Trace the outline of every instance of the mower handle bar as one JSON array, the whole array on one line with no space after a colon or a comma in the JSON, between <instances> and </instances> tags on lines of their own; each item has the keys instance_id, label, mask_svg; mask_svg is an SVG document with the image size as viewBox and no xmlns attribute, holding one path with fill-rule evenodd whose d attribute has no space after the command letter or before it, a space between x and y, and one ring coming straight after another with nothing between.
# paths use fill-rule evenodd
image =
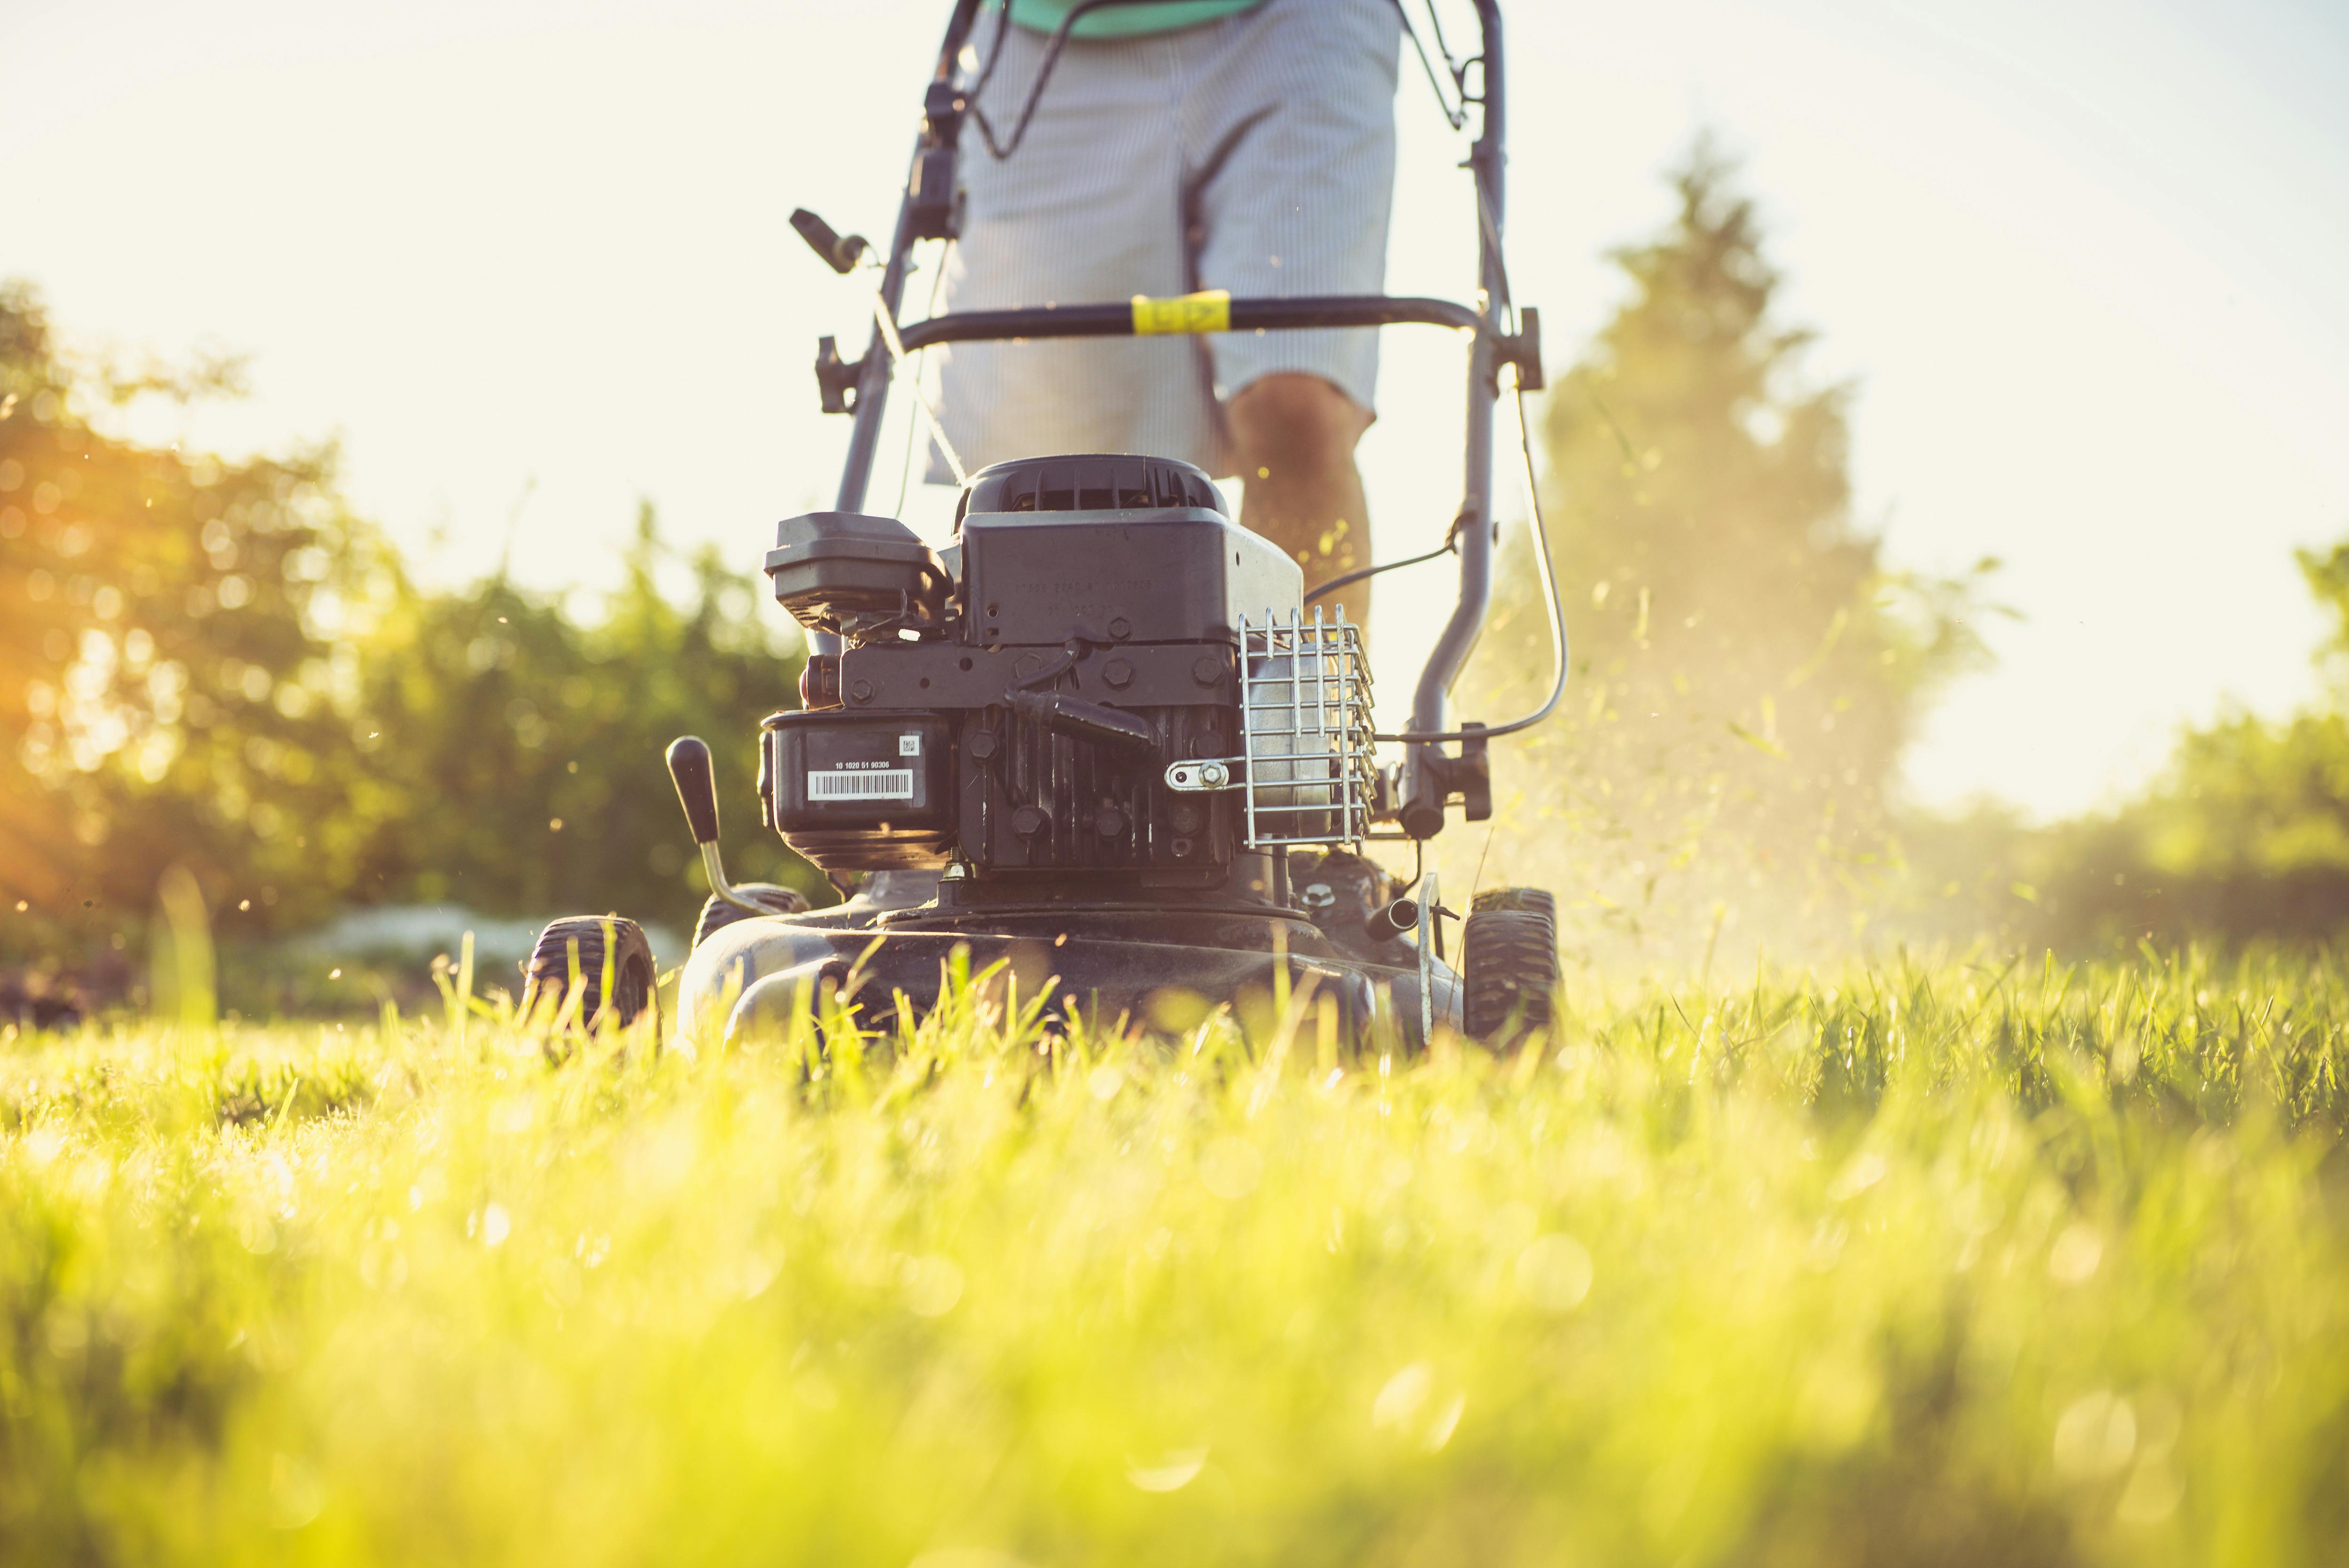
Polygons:
<instances>
[{"instance_id":1,"label":"mower handle bar","mask_svg":"<svg viewBox=\"0 0 2349 1568\"><path fill-rule=\"evenodd\" d=\"M906 353L944 343L1287 330L1425 324L1487 334L1494 326L1475 310L1454 302L1421 296L1329 295L1280 298L1214 298L1212 309L1195 317L1206 325L1165 326L1144 325L1153 306L1175 306L1201 295L1169 301L1139 298L1131 304L1097 304L949 313L900 327L901 341Z\"/></svg>"}]
</instances>

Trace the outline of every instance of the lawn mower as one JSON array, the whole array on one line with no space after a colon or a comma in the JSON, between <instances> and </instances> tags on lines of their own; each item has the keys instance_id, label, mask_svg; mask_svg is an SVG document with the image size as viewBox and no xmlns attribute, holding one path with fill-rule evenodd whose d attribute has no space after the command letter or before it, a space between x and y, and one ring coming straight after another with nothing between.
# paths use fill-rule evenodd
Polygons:
<instances>
[{"instance_id":1,"label":"lawn mower","mask_svg":"<svg viewBox=\"0 0 2349 1568\"><path fill-rule=\"evenodd\" d=\"M1404 21L1454 128L1479 121L1467 163L1479 213L1477 305L1388 295L1237 298L1222 294L896 318L915 245L957 233L957 141L969 107L955 70L982 0L957 0L936 63L895 233L885 258L802 210L793 224L835 271L876 271L874 332L859 360L822 339L816 370L823 407L854 418L835 508L783 521L763 571L808 639L799 707L761 721L759 820L850 895L823 911L777 885L730 883L720 857L718 794L707 745L681 738L667 758L711 890L679 981L680 1031L712 1041L786 1018L832 990L877 1025L900 1007L926 1010L957 968L1100 1019L1163 1020L1172 999L1329 998L1347 1036L1420 1047L1444 1026L1486 1040L1546 1024L1559 974L1551 895L1524 887L1477 892L1451 953L1425 846L1456 805L1472 822L1492 814L1487 742L1548 717L1567 678L1563 627L1537 498L1530 532L1544 578L1557 675L1541 707L1505 725L1448 724L1448 695L1486 618L1495 534L1491 492L1494 411L1508 371L1531 487L1523 391L1541 385L1537 313L1513 307L1501 256L1505 85L1497 5L1477 0L1481 53L1436 67ZM1376 733L1361 628L1307 597L1299 563L1237 522L1209 476L1188 463L1142 454L1046 455L986 467L962 490L951 543L935 551L902 521L864 511L887 397L899 361L929 345L985 340L1376 326L1433 324L1469 335L1464 495L1444 549L1458 555L1458 597L1419 677L1408 730ZM527 1004L572 996L571 1016L629 1021L656 1006L656 961L637 923L585 916L548 925L528 966ZM1362 855L1369 841L1411 842L1421 868L1405 882ZM1314 600L1370 574L1433 556L1370 566L1321 585Z\"/></svg>"}]
</instances>

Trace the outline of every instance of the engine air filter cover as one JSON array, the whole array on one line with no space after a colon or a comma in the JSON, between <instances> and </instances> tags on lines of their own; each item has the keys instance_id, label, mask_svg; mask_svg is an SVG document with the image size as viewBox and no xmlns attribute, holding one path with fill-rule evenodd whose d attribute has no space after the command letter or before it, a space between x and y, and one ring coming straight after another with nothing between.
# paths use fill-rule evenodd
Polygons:
<instances>
[{"instance_id":1,"label":"engine air filter cover","mask_svg":"<svg viewBox=\"0 0 2349 1568\"><path fill-rule=\"evenodd\" d=\"M893 633L901 628L929 630L942 623L950 583L945 566L912 530L894 518L823 511L788 519L778 524L778 545L765 555L764 567L776 598L804 628L857 638L860 634Z\"/></svg>"},{"instance_id":2,"label":"engine air filter cover","mask_svg":"<svg viewBox=\"0 0 2349 1568\"><path fill-rule=\"evenodd\" d=\"M1081 454L1012 459L988 466L974 477L963 499L959 515L1081 511L1117 511L1201 509L1229 517L1229 509L1206 474L1195 465L1176 459L1128 454Z\"/></svg>"}]
</instances>

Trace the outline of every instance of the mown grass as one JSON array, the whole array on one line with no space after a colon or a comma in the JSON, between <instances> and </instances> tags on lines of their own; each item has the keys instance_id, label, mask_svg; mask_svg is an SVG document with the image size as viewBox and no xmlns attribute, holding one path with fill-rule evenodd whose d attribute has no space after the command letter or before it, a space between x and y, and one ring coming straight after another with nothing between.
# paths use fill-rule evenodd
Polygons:
<instances>
[{"instance_id":1,"label":"mown grass","mask_svg":"<svg viewBox=\"0 0 2349 1568\"><path fill-rule=\"evenodd\" d=\"M1072 1563L2339 1562L2349 1550L2349 1243L2340 1179L2349 969L2327 959L2143 960L2081 970L1951 962L1573 999L1554 1039L1498 1057L1455 1047L1409 1061L1335 1054L1304 1007L1253 1039L1225 1017L1176 1040L1038 1032L969 992L918 1032L861 1043L835 1028L693 1056L608 1038L554 1060L529 1032L474 1022L187 1032L122 1026L0 1047L0 1561L85 1562Z\"/></svg>"}]
</instances>

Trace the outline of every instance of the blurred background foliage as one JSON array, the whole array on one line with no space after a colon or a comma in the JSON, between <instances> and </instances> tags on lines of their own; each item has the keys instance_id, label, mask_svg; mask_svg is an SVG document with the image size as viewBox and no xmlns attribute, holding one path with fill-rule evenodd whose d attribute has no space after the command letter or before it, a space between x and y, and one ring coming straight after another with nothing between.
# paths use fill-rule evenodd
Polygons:
<instances>
[{"instance_id":1,"label":"blurred background foliage","mask_svg":"<svg viewBox=\"0 0 2349 1568\"><path fill-rule=\"evenodd\" d=\"M738 801L750 797L758 714L796 701L797 641L760 602L764 583L705 552L688 561L692 591L673 603L655 583L668 554L647 504L619 586L584 615L500 575L460 588L424 587L338 494L332 448L238 463L108 435L105 413L145 397L192 400L237 391L233 365L130 376L63 356L37 296L21 284L0 292L0 964L74 966L101 994L126 988L162 872L182 864L197 878L227 942L299 931L349 905L450 901L483 913L533 916L616 909L688 927L701 893L660 749L679 732L705 735ZM819 887L811 872L739 811L730 846L743 874Z\"/></svg>"},{"instance_id":2,"label":"blurred background foliage","mask_svg":"<svg viewBox=\"0 0 2349 1568\"><path fill-rule=\"evenodd\" d=\"M1918 923L1939 935L1990 932L2035 944L2077 948L2123 942L2237 944L2255 936L2325 943L2349 926L2349 542L2299 554L2303 578L2333 624L2314 656L2323 677L2317 702L2280 720L2236 711L2181 734L2164 774L2140 797L2112 811L2052 826L2028 827L1992 806L1952 819L1912 820L1906 832L1915 870L1910 887Z\"/></svg>"},{"instance_id":3,"label":"blurred background foliage","mask_svg":"<svg viewBox=\"0 0 2349 1568\"><path fill-rule=\"evenodd\" d=\"M2124 808L2071 821L2034 825L1994 802L1952 816L1917 811L1899 799L1899 758L1937 690L1986 656L1975 628L1997 614L1992 559L1954 576L1895 572L1850 508L1846 410L1853 388L1806 380L1800 357L1812 335L1774 319L1776 286L1755 207L1702 142L1673 179L1679 207L1661 234L1619 253L1627 299L1543 403L1536 456L1573 644L1573 683L1558 720L1496 745L1496 819L1479 860L1560 890L1568 944L1587 958L1676 962L1768 953L1796 959L1859 941L1983 940L2086 953L2120 942L2330 940L2349 922L2349 543L2301 556L2306 582L2335 623L2317 658L2326 678L2321 702L2281 722L2239 712L2182 734L2164 776ZM1548 660L1530 550L1516 537L1460 711L1497 719L1527 710L1546 689Z\"/></svg>"}]
</instances>

